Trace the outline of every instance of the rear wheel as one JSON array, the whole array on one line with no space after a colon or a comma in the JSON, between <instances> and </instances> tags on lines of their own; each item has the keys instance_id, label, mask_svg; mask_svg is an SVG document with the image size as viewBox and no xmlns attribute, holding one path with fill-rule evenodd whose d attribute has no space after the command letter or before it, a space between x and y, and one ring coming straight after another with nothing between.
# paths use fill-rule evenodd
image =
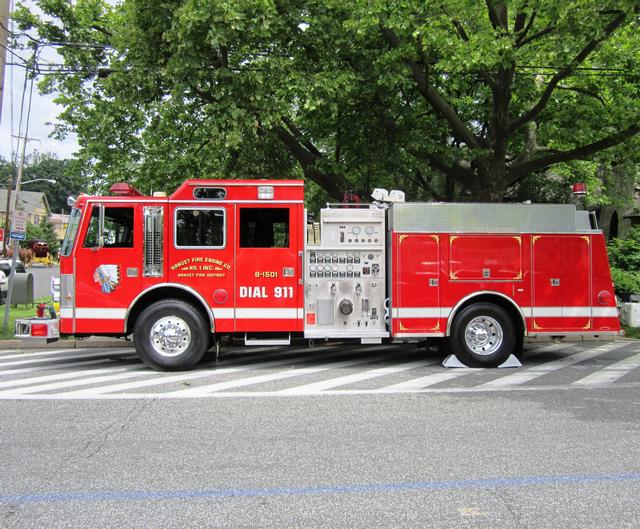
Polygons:
<instances>
[{"instance_id":1,"label":"rear wheel","mask_svg":"<svg viewBox=\"0 0 640 529\"><path fill-rule=\"evenodd\" d=\"M477 303L464 308L454 321L452 329L452 350L463 363L472 367L496 367L505 361L514 350L517 342L515 325L505 310L498 306L490 303Z\"/></svg>"},{"instance_id":2,"label":"rear wheel","mask_svg":"<svg viewBox=\"0 0 640 529\"><path fill-rule=\"evenodd\" d=\"M136 323L134 333L134 342L136 350L144 362L152 368L160 370L185 370L190 368L200 361L209 344L209 333L203 317L192 305L178 299L167 299L152 304L142 312Z\"/></svg>"}]
</instances>

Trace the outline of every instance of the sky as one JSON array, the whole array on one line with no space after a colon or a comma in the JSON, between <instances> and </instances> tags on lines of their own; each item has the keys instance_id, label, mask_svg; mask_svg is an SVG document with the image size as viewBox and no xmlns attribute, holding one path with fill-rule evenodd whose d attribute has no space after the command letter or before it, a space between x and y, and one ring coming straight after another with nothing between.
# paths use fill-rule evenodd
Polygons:
<instances>
[{"instance_id":1,"label":"sky","mask_svg":"<svg viewBox=\"0 0 640 529\"><path fill-rule=\"evenodd\" d=\"M52 153L61 158L69 158L78 148L76 137L69 137L63 141L59 141L50 137L56 119L62 108L53 102L55 95L39 95L35 81L30 118L28 137L35 139L27 144L27 155L35 151ZM18 148L17 141L12 135L17 135L20 116L20 106L24 83L25 69L19 66L8 66L5 71L5 75L2 112L0 126L0 155L8 161ZM46 48L42 56L46 61L61 62L53 50ZM7 63L14 63L20 61L7 52ZM25 116L28 98L28 90L25 99ZM25 4L30 6L34 3L26 0Z\"/></svg>"}]
</instances>

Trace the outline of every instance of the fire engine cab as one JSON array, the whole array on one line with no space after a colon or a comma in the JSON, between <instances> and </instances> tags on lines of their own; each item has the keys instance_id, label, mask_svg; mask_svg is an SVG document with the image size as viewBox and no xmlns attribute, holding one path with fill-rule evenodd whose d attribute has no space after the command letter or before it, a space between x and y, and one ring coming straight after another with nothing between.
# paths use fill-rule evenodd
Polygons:
<instances>
[{"instance_id":1,"label":"fire engine cab","mask_svg":"<svg viewBox=\"0 0 640 529\"><path fill-rule=\"evenodd\" d=\"M61 297L59 319L36 318L16 321L16 336L56 338L60 335L133 336L136 351L149 366L166 370L189 369L224 335L242 336L248 344L287 344L293 336L311 339L357 339L364 343L448 338L452 350L467 366L496 366L521 350L524 336L617 335L620 329L603 234L592 226L588 212L576 210L574 205L406 203L402 192L375 190L373 204L330 204L321 210L319 226L308 226L304 202L304 182L299 180L189 180L170 195L144 196L128 184L115 184L109 196L80 195L75 202L60 253Z\"/></svg>"}]
</instances>

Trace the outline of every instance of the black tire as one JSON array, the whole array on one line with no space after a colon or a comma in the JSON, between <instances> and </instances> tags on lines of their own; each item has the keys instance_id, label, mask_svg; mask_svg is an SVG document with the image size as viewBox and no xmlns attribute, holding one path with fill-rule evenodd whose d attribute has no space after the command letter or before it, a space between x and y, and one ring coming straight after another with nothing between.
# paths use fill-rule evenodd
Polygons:
<instances>
[{"instance_id":1,"label":"black tire","mask_svg":"<svg viewBox=\"0 0 640 529\"><path fill-rule=\"evenodd\" d=\"M206 323L200 312L190 304L176 299L166 299L154 303L145 309L140 315L135 325L134 334L134 344L137 352L143 361L153 369L167 371L186 370L192 367L200 361L207 349L209 342L209 331Z\"/></svg>"},{"instance_id":2,"label":"black tire","mask_svg":"<svg viewBox=\"0 0 640 529\"><path fill-rule=\"evenodd\" d=\"M517 344L516 328L513 321L504 309L491 303L476 303L465 308L457 315L453 323L451 335L451 352L457 355L460 361L471 367L496 367L505 361L514 350Z\"/></svg>"}]
</instances>

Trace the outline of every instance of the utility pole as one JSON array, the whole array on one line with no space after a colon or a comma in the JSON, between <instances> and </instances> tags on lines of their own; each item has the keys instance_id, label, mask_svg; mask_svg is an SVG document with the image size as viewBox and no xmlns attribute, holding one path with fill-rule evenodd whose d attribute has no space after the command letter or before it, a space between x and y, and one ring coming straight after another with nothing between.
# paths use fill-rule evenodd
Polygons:
<instances>
[{"instance_id":1,"label":"utility pole","mask_svg":"<svg viewBox=\"0 0 640 529\"><path fill-rule=\"evenodd\" d=\"M8 248L7 246L9 229L11 228L10 224L12 211L13 211L11 199L13 194L12 190L14 186L13 173L9 178L7 182L7 189L6 210L4 223L5 231L5 239L3 244L3 248L2 255L6 256L8 252ZM24 138L25 144L27 140L28 141L40 141L39 139L33 138ZM15 135L13 137L17 138L19 142L23 137Z\"/></svg>"},{"instance_id":2,"label":"utility pole","mask_svg":"<svg viewBox=\"0 0 640 529\"><path fill-rule=\"evenodd\" d=\"M8 288L3 324L4 331L8 328L9 315L11 302L12 298L17 259L18 255L19 243L18 239L13 239L12 244L13 253L12 256L12 263L10 273L8 280ZM19 195L23 172L28 138L25 136L23 140L20 159L17 174L14 193L12 198L11 205L12 216L15 217L16 208L18 204L17 200ZM13 231L15 218L11 219L11 231Z\"/></svg>"},{"instance_id":3,"label":"utility pole","mask_svg":"<svg viewBox=\"0 0 640 529\"><path fill-rule=\"evenodd\" d=\"M9 34L8 30L9 26L9 22L10 0L0 0L0 124L2 121L2 112L4 89L4 81L5 73L6 57L9 40Z\"/></svg>"},{"instance_id":4,"label":"utility pole","mask_svg":"<svg viewBox=\"0 0 640 529\"><path fill-rule=\"evenodd\" d=\"M9 21L10 0L0 0L0 125L2 122L2 113L4 90L4 82L6 61L6 57L9 39L9 34L8 30L9 26ZM11 186L8 181L7 190L7 209L4 228L5 228L5 237L3 241L3 256L7 253L8 230L10 195ZM8 178L12 178L11 174Z\"/></svg>"}]
</instances>

